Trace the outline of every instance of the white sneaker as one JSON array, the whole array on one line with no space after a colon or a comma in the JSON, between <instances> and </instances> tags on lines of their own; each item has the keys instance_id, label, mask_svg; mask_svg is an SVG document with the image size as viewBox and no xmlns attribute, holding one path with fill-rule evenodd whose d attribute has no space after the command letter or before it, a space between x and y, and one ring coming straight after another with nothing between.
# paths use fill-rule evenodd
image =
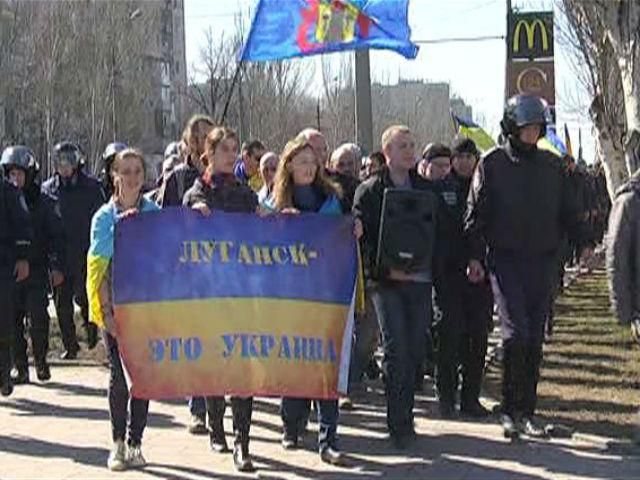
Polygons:
<instances>
[{"instance_id":1,"label":"white sneaker","mask_svg":"<svg viewBox=\"0 0 640 480\"><path fill-rule=\"evenodd\" d=\"M132 468L141 468L146 466L146 460L142 454L140 446L129 446L127 452L127 456L126 461L128 466Z\"/></svg>"},{"instance_id":2,"label":"white sneaker","mask_svg":"<svg viewBox=\"0 0 640 480\"><path fill-rule=\"evenodd\" d=\"M107 465L110 471L122 471L126 470L127 466L126 459L126 449L124 441L120 440L114 442L112 449L109 455Z\"/></svg>"}]
</instances>

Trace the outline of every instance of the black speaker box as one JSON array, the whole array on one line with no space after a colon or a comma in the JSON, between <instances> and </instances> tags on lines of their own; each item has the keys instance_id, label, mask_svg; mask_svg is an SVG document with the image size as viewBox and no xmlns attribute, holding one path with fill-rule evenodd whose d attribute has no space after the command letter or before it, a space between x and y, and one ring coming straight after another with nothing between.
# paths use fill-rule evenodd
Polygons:
<instances>
[{"instance_id":1,"label":"black speaker box","mask_svg":"<svg viewBox=\"0 0 640 480\"><path fill-rule=\"evenodd\" d=\"M394 269L402 270L408 273L430 270L431 266L435 241L437 198L433 192L416 190L387 188L384 193L378 242L377 259L377 268L379 272Z\"/></svg>"}]
</instances>

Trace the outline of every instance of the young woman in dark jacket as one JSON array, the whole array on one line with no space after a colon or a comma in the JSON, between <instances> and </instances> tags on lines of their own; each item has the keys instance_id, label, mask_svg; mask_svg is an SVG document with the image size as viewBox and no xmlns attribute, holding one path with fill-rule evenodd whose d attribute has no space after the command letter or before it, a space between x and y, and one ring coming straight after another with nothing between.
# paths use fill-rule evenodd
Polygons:
<instances>
[{"instance_id":1,"label":"young woman in dark jacket","mask_svg":"<svg viewBox=\"0 0 640 480\"><path fill-rule=\"evenodd\" d=\"M205 155L208 165L202 177L196 179L192 187L185 193L183 204L201 212L205 216L211 215L213 210L221 210L227 212L241 212L252 213L257 211L258 203L256 194L247 186L240 184L233 174L233 168L238 152L238 138L233 130L223 127L217 127L210 131L205 140ZM231 396L231 404L233 417L234 443L233 458L236 469L243 472L253 471L254 469L249 452L249 434L252 411L252 397L243 398ZM225 406L225 398L221 397L206 397L206 405L210 434L210 446L215 452L224 453L229 451L224 434L223 421Z\"/></svg>"}]
</instances>

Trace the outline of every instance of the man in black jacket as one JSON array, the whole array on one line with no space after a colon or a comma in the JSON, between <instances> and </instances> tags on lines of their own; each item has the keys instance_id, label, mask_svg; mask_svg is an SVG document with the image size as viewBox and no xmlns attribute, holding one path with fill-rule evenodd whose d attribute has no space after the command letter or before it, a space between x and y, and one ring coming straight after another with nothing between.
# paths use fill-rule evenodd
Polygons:
<instances>
[{"instance_id":1,"label":"man in black jacket","mask_svg":"<svg viewBox=\"0 0 640 480\"><path fill-rule=\"evenodd\" d=\"M46 357L49 343L49 325L50 319L47 311L49 284L57 288L63 280L64 241L60 214L57 206L50 197L40 191L39 177L39 166L32 151L22 146L13 146L4 149L0 163L5 178L23 191L29 211L33 237L29 258L30 274L28 278L18 284L14 294L16 304L14 358L16 376L12 379L14 384L29 383L29 375L27 355L27 343L24 337L25 323L28 313L31 341L37 376L40 381L50 380L50 372Z\"/></svg>"},{"instance_id":2,"label":"man in black jacket","mask_svg":"<svg viewBox=\"0 0 640 480\"><path fill-rule=\"evenodd\" d=\"M27 279L29 275L29 269L28 256L32 238L28 208L20 191L0 176L0 395L9 396L13 390L13 386L10 375L11 365L11 351L14 316L14 294L16 282L21 282Z\"/></svg>"},{"instance_id":3,"label":"man in black jacket","mask_svg":"<svg viewBox=\"0 0 640 480\"><path fill-rule=\"evenodd\" d=\"M42 185L42 191L55 200L58 204L61 212L66 245L65 257L66 261L65 279L61 285L55 289L55 303L65 351L62 355L61 359L76 359L79 348L74 321L74 300L80 307L84 327L87 333L87 344L89 349L95 348L98 340L96 325L88 322L88 301L86 291L86 257L89 246L89 236L92 217L105 201L102 186L98 180L84 172L81 164L82 152L76 144L66 141L57 144L53 150L53 158L56 169L56 173Z\"/></svg>"},{"instance_id":4,"label":"man in black jacket","mask_svg":"<svg viewBox=\"0 0 640 480\"><path fill-rule=\"evenodd\" d=\"M363 257L368 278L375 282L372 297L382 334L384 354L383 365L387 403L387 422L391 440L397 448L404 448L415 439L413 420L415 372L425 355L425 341L431 320L431 303L432 269L407 272L399 269L381 269L376 263L384 189L391 188L432 191L432 184L418 176L415 170L415 142L409 129L404 126L394 126L387 129L382 136L382 147L386 160L386 166L377 174L361 184L355 192L353 211L357 222L361 222L363 233L361 241ZM434 193L434 204L437 198Z\"/></svg>"},{"instance_id":5,"label":"man in black jacket","mask_svg":"<svg viewBox=\"0 0 640 480\"><path fill-rule=\"evenodd\" d=\"M444 419L454 416L459 373L460 368L462 375L462 385L460 399L460 414L472 417L486 417L488 412L479 401L487 346L488 330L491 323L493 300L488 279L475 285L466 278L466 269L469 258L468 249L463 237L464 216L471 179L480 154L471 138L457 137L452 144L451 173L439 183L439 190L445 202L440 217L450 219L443 224L450 226L439 254L443 262L442 271L435 281L436 301L443 314L437 326L438 346L436 383L438 391L440 414Z\"/></svg>"},{"instance_id":6,"label":"man in black jacket","mask_svg":"<svg viewBox=\"0 0 640 480\"><path fill-rule=\"evenodd\" d=\"M546 132L546 106L537 96L519 95L508 100L501 125L506 141L504 146L492 150L480 161L473 178L466 217L465 232L470 242L469 280L476 282L484 281L485 275L483 262L486 258L502 328L504 349L502 400L504 437L516 439L521 431L530 436L543 436L544 432L534 420L544 327L549 305L558 250L563 236L567 231L580 232L581 225L575 199L560 159L552 153L537 149L537 142ZM581 234L575 233L574 238L584 238Z\"/></svg>"}]
</instances>

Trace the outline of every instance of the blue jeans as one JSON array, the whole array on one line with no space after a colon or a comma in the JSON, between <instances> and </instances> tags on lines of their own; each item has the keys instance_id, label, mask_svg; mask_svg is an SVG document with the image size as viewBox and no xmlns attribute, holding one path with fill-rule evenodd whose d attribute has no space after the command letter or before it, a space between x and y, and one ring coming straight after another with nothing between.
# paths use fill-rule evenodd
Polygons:
<instances>
[{"instance_id":1,"label":"blue jeans","mask_svg":"<svg viewBox=\"0 0 640 480\"><path fill-rule=\"evenodd\" d=\"M294 439L301 435L304 431L310 412L311 400L307 399L293 398L286 397L282 399L280 412L283 423L285 436L289 438ZM323 451L327 447L337 448L337 424L339 415L338 400L315 400L318 414L319 433L318 436L318 445L319 451Z\"/></svg>"},{"instance_id":2,"label":"blue jeans","mask_svg":"<svg viewBox=\"0 0 640 480\"><path fill-rule=\"evenodd\" d=\"M403 436L414 432L413 415L416 368L424 361L426 344L425 338L428 338L432 315L432 284L425 282L406 282L384 281L374 290L373 297L382 336L384 356L382 368L385 376L385 390L387 402L387 425L391 435Z\"/></svg>"},{"instance_id":3,"label":"blue jeans","mask_svg":"<svg viewBox=\"0 0 640 480\"><path fill-rule=\"evenodd\" d=\"M189 409L191 414L200 418L204 421L206 417L206 403L204 397L189 397L188 400Z\"/></svg>"}]
</instances>

